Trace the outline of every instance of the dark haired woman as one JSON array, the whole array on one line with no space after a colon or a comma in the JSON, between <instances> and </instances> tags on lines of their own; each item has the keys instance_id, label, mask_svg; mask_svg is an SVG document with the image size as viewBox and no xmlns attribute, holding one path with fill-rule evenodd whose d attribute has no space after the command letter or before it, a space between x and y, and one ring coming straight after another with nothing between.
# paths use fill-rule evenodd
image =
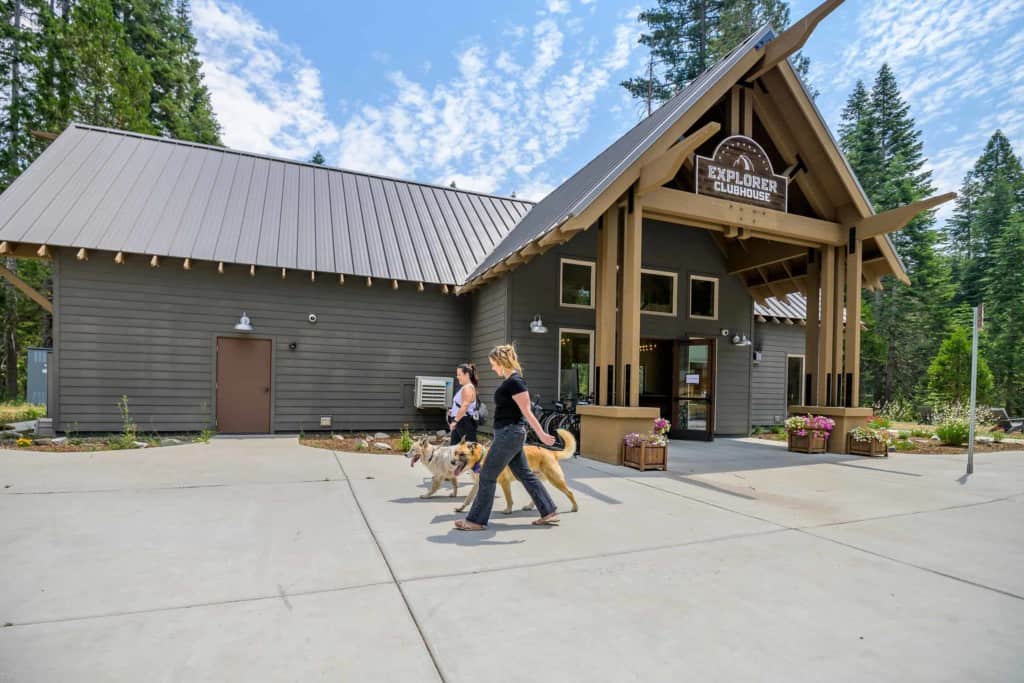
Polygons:
<instances>
[{"instance_id":1,"label":"dark haired woman","mask_svg":"<svg viewBox=\"0 0 1024 683\"><path fill-rule=\"evenodd\" d=\"M523 485L540 514L539 519L533 521L533 525L554 525L559 521L556 507L537 475L531 470L523 450L527 426L533 429L542 443L549 446L555 442L554 437L546 433L532 412L527 386L521 376L521 368L515 348L509 344L494 348L489 355L491 369L504 380L495 392L493 420L494 438L480 469L478 491L467 517L455 522L456 529L467 531L485 530L491 513L497 479L506 466Z\"/></svg>"},{"instance_id":2,"label":"dark haired woman","mask_svg":"<svg viewBox=\"0 0 1024 683\"><path fill-rule=\"evenodd\" d=\"M456 375L460 385L459 389L453 398L453 403L448 415L451 434L451 445L457 445L463 438L471 442L477 440L477 412L479 407L477 396L478 381L475 365L469 362L458 365Z\"/></svg>"}]
</instances>

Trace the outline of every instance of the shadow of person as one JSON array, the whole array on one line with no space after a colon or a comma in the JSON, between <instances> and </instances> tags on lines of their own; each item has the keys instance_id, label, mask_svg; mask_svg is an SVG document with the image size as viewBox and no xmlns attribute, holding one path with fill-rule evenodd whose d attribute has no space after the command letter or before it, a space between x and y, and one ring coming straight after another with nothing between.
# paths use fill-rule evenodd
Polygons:
<instances>
[{"instance_id":1,"label":"shadow of person","mask_svg":"<svg viewBox=\"0 0 1024 683\"><path fill-rule=\"evenodd\" d=\"M479 531L462 531L452 527L447 534L441 535L427 536L427 542L463 546L502 545L513 545L525 543L525 539L517 539L505 541L493 540L498 530L503 531L530 529L534 530L543 529L551 530L551 526L538 527L531 524L498 524Z\"/></svg>"}]
</instances>

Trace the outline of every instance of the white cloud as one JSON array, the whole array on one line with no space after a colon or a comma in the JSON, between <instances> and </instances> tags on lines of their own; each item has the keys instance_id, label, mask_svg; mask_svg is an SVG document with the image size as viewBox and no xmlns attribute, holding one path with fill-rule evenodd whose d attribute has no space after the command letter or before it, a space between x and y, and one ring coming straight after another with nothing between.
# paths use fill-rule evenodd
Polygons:
<instances>
[{"instance_id":1,"label":"white cloud","mask_svg":"<svg viewBox=\"0 0 1024 683\"><path fill-rule=\"evenodd\" d=\"M569 12L569 0L547 0L547 8L549 12L557 14L565 14Z\"/></svg>"},{"instance_id":2,"label":"white cloud","mask_svg":"<svg viewBox=\"0 0 1024 683\"><path fill-rule=\"evenodd\" d=\"M223 140L229 147L292 158L309 158L315 149L331 145L339 139L339 132L326 115L319 72L297 49L282 42L275 32L266 28L238 6L224 0L196 0L192 5L192 18L206 83L210 90L212 103L223 130Z\"/></svg>"},{"instance_id":3,"label":"white cloud","mask_svg":"<svg viewBox=\"0 0 1024 683\"><path fill-rule=\"evenodd\" d=\"M632 20L614 27L608 39L588 41L569 50L563 37L567 22L546 14L521 34L530 37L517 52L512 45L495 51L476 41L455 54L458 73L449 81L429 84L417 81L401 71L392 74L382 102L362 104L341 127L340 166L449 184L453 179L459 187L487 192L516 192L519 197L538 199L558 183L547 176L541 166L561 154L587 130L597 95L615 84L628 64L637 40L637 24Z\"/></svg>"}]
</instances>

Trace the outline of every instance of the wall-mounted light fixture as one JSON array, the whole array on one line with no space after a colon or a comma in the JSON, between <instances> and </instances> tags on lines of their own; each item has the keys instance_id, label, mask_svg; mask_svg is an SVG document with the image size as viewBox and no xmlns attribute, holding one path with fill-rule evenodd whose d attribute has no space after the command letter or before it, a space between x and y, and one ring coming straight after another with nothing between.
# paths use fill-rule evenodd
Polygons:
<instances>
[{"instance_id":1,"label":"wall-mounted light fixture","mask_svg":"<svg viewBox=\"0 0 1024 683\"><path fill-rule=\"evenodd\" d=\"M741 335L734 335L731 340L734 346L751 346L751 342L745 334Z\"/></svg>"},{"instance_id":2,"label":"wall-mounted light fixture","mask_svg":"<svg viewBox=\"0 0 1024 683\"><path fill-rule=\"evenodd\" d=\"M239 322L234 325L234 330L241 332L251 332L253 329L250 319L244 311L239 321Z\"/></svg>"},{"instance_id":3,"label":"wall-mounted light fixture","mask_svg":"<svg viewBox=\"0 0 1024 683\"><path fill-rule=\"evenodd\" d=\"M541 317L538 313L533 319L530 324L530 329L532 333L536 333L540 334L547 333L548 329L543 323Z\"/></svg>"}]
</instances>

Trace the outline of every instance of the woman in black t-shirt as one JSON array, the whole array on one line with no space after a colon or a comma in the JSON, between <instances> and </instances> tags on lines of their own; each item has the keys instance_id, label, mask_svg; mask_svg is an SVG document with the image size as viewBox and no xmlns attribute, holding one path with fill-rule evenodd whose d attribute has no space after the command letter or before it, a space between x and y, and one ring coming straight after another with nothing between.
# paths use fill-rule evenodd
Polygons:
<instances>
[{"instance_id":1,"label":"woman in black t-shirt","mask_svg":"<svg viewBox=\"0 0 1024 683\"><path fill-rule=\"evenodd\" d=\"M491 367L504 380L495 393L494 412L494 437L480 470L478 491L466 520L458 520L454 525L461 530L472 531L485 529L492 509L497 478L507 466L526 489L541 516L533 525L549 525L558 523L556 507L537 475L531 470L523 451L527 424L533 429L542 443L550 446L555 442L554 437L546 433L532 413L528 389L520 374L521 368L514 347L504 344L493 349L489 355Z\"/></svg>"}]
</instances>

